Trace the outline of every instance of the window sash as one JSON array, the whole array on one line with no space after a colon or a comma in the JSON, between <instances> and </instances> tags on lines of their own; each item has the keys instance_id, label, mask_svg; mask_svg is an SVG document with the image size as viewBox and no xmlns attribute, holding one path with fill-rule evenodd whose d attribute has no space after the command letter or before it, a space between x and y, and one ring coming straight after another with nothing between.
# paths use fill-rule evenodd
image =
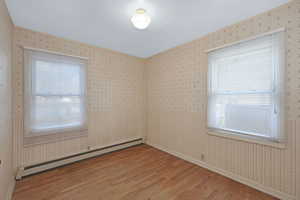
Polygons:
<instances>
[{"instance_id":1,"label":"window sash","mask_svg":"<svg viewBox=\"0 0 300 200\"><path fill-rule=\"evenodd\" d=\"M35 96L50 97L79 97L83 98L86 96L84 95L70 94L62 94L64 95L58 94L47 94L35 93L37 94L32 94L33 98Z\"/></svg>"},{"instance_id":2,"label":"window sash","mask_svg":"<svg viewBox=\"0 0 300 200\"><path fill-rule=\"evenodd\" d=\"M32 55L30 66L31 74L30 76L31 80L31 95L35 95L39 94L39 96L46 95L60 96L67 95L76 95L85 96L86 86L86 80L85 75L86 77L85 67L84 63L73 60L76 58L70 58L71 60L60 58L63 56L58 56L52 55L52 58L47 57L47 55L43 55L43 53L35 55ZM45 93L40 93L36 92L36 81L37 81L33 75L34 74L36 74L37 66L34 64L38 61L42 61L51 63L62 64L66 64L78 66L80 67L80 82L81 84L79 93L68 93L70 94L64 93L51 93L53 94Z\"/></svg>"},{"instance_id":3,"label":"window sash","mask_svg":"<svg viewBox=\"0 0 300 200\"><path fill-rule=\"evenodd\" d=\"M81 130L81 127L85 126L85 122L84 120L79 122L73 123L77 125L72 126L68 125L55 125L51 126L54 128L42 128L36 129L38 128L33 128L30 130L34 133L43 132L48 132L48 133L52 131L52 132L56 132L59 130L64 130L68 129L77 130L75 129ZM51 98L55 97L63 99L63 98L74 97L78 97L78 98L80 101L80 107L82 115L84 115L85 111L84 104L84 96L80 95L32 95L32 99L31 100L32 103L31 110L33 114L36 110L36 106L32 104L36 104L35 102L37 97Z\"/></svg>"},{"instance_id":4,"label":"window sash","mask_svg":"<svg viewBox=\"0 0 300 200\"><path fill-rule=\"evenodd\" d=\"M275 91L273 90L255 90L251 91L235 91L219 92L212 92L208 95L210 96L215 95L241 95L246 94L244 95L249 94L275 94Z\"/></svg>"},{"instance_id":5,"label":"window sash","mask_svg":"<svg viewBox=\"0 0 300 200\"><path fill-rule=\"evenodd\" d=\"M208 128L216 129L225 130L237 133L245 134L245 133L263 137L273 138L273 128L272 124L264 124L263 122L266 120L272 123L272 119L276 117L276 109L273 100L272 94L268 93L269 94L239 94L235 96L231 95L213 95L209 96L208 113ZM254 120L249 121L249 116L255 117ZM237 117L243 121L236 121ZM256 117L256 113L260 113L260 115ZM262 129L260 128L265 127Z\"/></svg>"}]
</instances>

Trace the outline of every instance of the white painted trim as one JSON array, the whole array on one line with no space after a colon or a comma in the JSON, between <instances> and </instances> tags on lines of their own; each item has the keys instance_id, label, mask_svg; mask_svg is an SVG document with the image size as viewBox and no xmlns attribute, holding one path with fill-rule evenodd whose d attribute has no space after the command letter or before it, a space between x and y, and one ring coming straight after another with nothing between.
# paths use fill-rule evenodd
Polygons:
<instances>
[{"instance_id":1,"label":"white painted trim","mask_svg":"<svg viewBox=\"0 0 300 200\"><path fill-rule=\"evenodd\" d=\"M222 175L236 181L256 189L265 193L273 196L278 198L282 200L296 200L296 197L290 195L273 189L273 188L266 187L261 184L249 179L240 176L224 170L210 165L204 162L187 155L174 151L170 150L167 148L163 147L160 145L154 144L147 141L146 144L175 156L192 163L204 168Z\"/></svg>"},{"instance_id":2,"label":"white painted trim","mask_svg":"<svg viewBox=\"0 0 300 200\"><path fill-rule=\"evenodd\" d=\"M269 35L280 32L284 32L286 30L283 26L283 28L281 28L271 31L264 33L251 37L245 39L230 43L217 47L206 50L205 53L209 53L216 50L228 47L230 46L239 44L245 42L256 39L260 37L266 36Z\"/></svg>"},{"instance_id":3,"label":"white painted trim","mask_svg":"<svg viewBox=\"0 0 300 200\"><path fill-rule=\"evenodd\" d=\"M142 144L143 140L138 140L140 141L135 141L123 144L117 145L119 144L114 144L117 146L110 147L106 149L104 149L97 151L88 152L85 154L80 155L68 158L65 159L39 165L35 167L27 169L21 168L18 170L18 174L16 178L19 180L22 177L34 174L41 172L58 167L68 164L94 157L102 155L106 153L107 153L123 149L137 145Z\"/></svg>"},{"instance_id":4,"label":"white painted trim","mask_svg":"<svg viewBox=\"0 0 300 200\"><path fill-rule=\"evenodd\" d=\"M15 182L14 177L12 177L12 180L10 184L9 185L6 195L6 200L12 200L13 194L15 187L16 180Z\"/></svg>"},{"instance_id":5,"label":"white painted trim","mask_svg":"<svg viewBox=\"0 0 300 200\"><path fill-rule=\"evenodd\" d=\"M24 172L24 167L22 166L18 168L17 173L15 179L17 180L21 180Z\"/></svg>"},{"instance_id":6,"label":"white painted trim","mask_svg":"<svg viewBox=\"0 0 300 200\"><path fill-rule=\"evenodd\" d=\"M21 48L28 50L36 51L41 52L53 54L61 56L65 56L69 57L78 58L84 60L89 60L89 58L87 57L78 56L67 54L66 54L59 52L49 50L36 48L31 47L23 46L20 45Z\"/></svg>"},{"instance_id":7,"label":"white painted trim","mask_svg":"<svg viewBox=\"0 0 300 200\"><path fill-rule=\"evenodd\" d=\"M250 143L260 144L266 146L270 146L275 148L284 149L286 148L286 144L266 139L262 137L258 137L249 135L245 135L236 133L230 131L214 129L209 128L208 130L208 134L213 136L227 138L235 140L244 141Z\"/></svg>"}]
</instances>

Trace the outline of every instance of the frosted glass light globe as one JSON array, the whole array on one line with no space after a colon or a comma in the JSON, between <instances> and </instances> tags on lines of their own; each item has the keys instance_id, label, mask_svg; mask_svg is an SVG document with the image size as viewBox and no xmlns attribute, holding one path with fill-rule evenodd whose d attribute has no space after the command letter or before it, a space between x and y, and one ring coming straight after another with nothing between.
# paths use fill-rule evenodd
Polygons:
<instances>
[{"instance_id":1,"label":"frosted glass light globe","mask_svg":"<svg viewBox=\"0 0 300 200\"><path fill-rule=\"evenodd\" d=\"M142 29L146 29L149 25L151 23L151 19L149 15L147 14L145 9L139 8L141 9L137 9L134 15L132 16L131 21L135 28L142 30Z\"/></svg>"}]
</instances>

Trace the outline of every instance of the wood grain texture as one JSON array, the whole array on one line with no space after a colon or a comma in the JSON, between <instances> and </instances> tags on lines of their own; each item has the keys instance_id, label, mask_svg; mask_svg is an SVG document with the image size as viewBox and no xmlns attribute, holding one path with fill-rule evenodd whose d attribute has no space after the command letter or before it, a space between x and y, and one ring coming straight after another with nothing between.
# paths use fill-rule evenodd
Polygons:
<instances>
[{"instance_id":1,"label":"wood grain texture","mask_svg":"<svg viewBox=\"0 0 300 200\"><path fill-rule=\"evenodd\" d=\"M194 200L273 200L277 199L217 174L156 149L146 145L141 145L135 147L80 162L40 174L29 177L17 182L13 200L108 200Z\"/></svg>"}]
</instances>

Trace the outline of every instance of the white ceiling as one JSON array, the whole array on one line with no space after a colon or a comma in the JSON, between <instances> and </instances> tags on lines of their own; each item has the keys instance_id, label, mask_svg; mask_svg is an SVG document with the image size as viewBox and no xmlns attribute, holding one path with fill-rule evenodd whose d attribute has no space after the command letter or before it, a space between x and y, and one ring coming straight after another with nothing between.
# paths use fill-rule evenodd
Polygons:
<instances>
[{"instance_id":1,"label":"white ceiling","mask_svg":"<svg viewBox=\"0 0 300 200\"><path fill-rule=\"evenodd\" d=\"M139 57L149 57L160 52L195 39L208 33L223 27L255 15L288 2L288 0L6 0L9 11L15 24L19 26L41 32L45 32L56 36L74 40L110 49ZM152 18L152 22L147 30L141 31L134 29L130 21L131 16L138 7L145 8Z\"/></svg>"}]
</instances>

